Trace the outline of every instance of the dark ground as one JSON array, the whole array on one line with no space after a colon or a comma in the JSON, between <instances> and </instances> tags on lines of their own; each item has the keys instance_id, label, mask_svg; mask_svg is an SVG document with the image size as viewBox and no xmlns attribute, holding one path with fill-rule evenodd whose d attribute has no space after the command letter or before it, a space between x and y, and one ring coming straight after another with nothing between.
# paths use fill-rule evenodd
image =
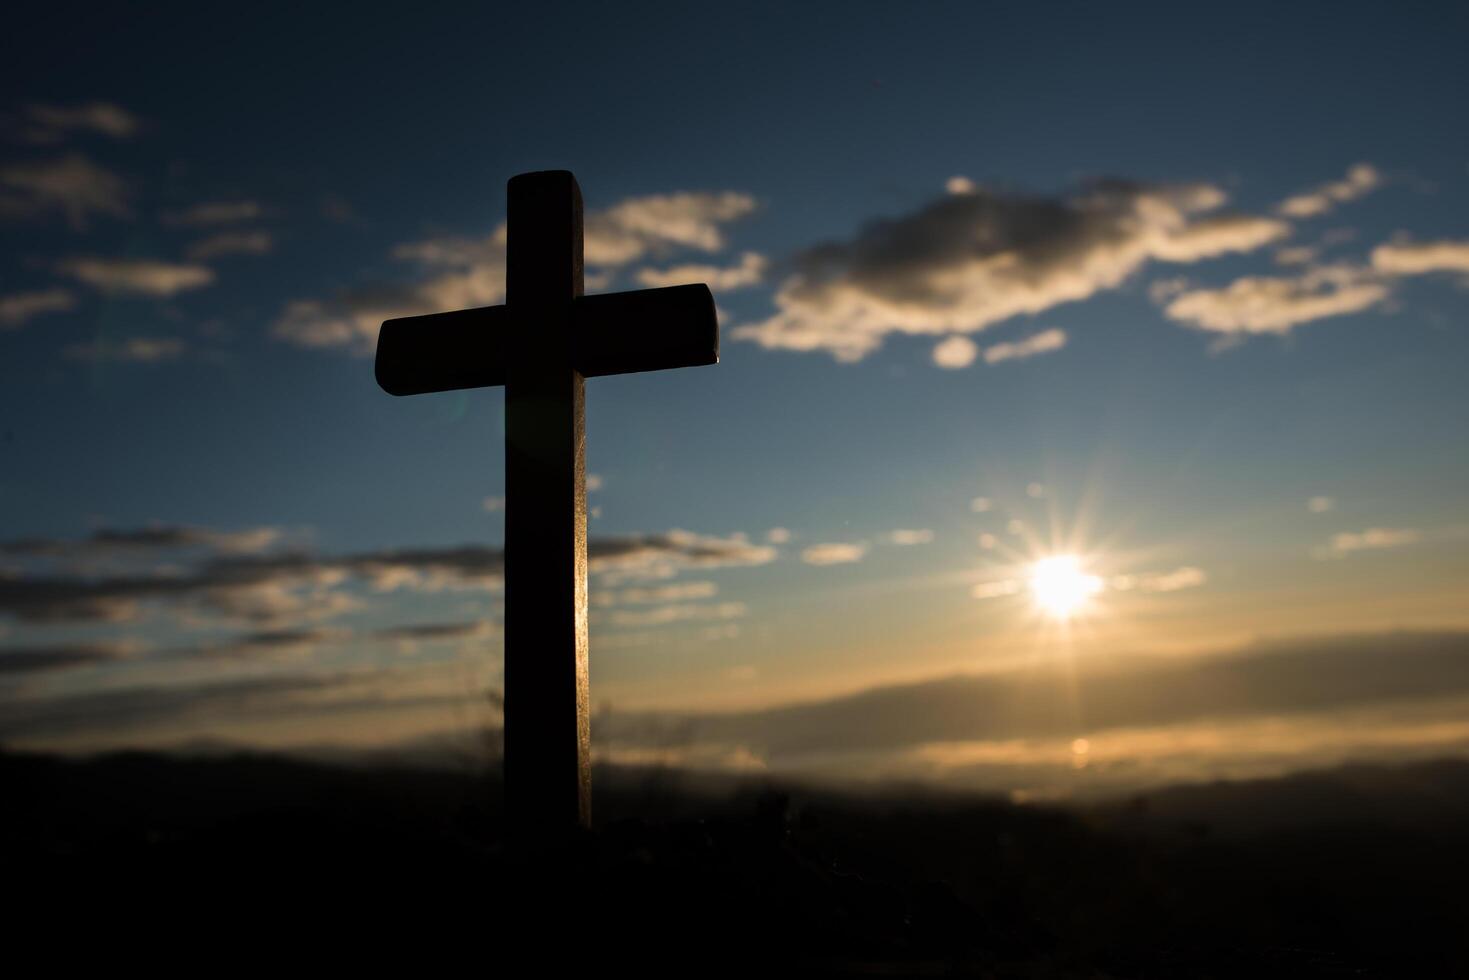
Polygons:
<instances>
[{"instance_id":1,"label":"dark ground","mask_svg":"<svg viewBox=\"0 0 1469 980\"><path fill-rule=\"evenodd\" d=\"M43 951L51 972L100 962L114 972L320 967L412 965L412 974L560 975L564 966L637 975L677 974L1046 977L1469 976L1469 763L1443 762L1396 768L1356 767L1269 781L1173 789L1109 806L1068 811L922 793L844 794L749 784L697 789L670 772L599 772L598 825L565 859L525 862L502 847L499 781L439 771L328 766L260 755L202 759L126 753L81 761L0 753L0 875L11 903L7 947Z\"/></svg>"}]
</instances>

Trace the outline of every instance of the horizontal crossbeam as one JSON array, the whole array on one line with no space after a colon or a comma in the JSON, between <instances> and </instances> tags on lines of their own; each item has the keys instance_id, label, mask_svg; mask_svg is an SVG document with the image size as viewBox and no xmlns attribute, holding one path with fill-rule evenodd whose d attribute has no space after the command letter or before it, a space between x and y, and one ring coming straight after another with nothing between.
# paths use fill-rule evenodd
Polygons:
<instances>
[{"instance_id":1,"label":"horizontal crossbeam","mask_svg":"<svg viewBox=\"0 0 1469 980\"><path fill-rule=\"evenodd\" d=\"M573 366L585 377L643 372L718 363L718 325L712 294L706 285L696 284L581 297L572 301L571 342ZM391 395L405 395L505 385L512 332L537 329L537 323L517 324L515 309L500 306L393 319L383 323L378 340L375 368L378 384Z\"/></svg>"}]
</instances>

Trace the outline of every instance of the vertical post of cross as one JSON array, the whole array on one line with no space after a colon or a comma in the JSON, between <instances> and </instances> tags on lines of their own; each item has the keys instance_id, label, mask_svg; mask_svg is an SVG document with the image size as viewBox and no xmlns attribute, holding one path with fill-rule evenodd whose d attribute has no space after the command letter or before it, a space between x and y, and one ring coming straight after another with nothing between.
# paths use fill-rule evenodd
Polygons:
<instances>
[{"instance_id":1,"label":"vertical post of cross","mask_svg":"<svg viewBox=\"0 0 1469 980\"><path fill-rule=\"evenodd\" d=\"M509 181L506 304L515 321L506 376L506 458L505 781L508 807L517 839L533 844L561 837L590 822L590 740L586 568L584 378L572 365L571 302L583 293L583 215L580 188L570 171L550 171L518 175Z\"/></svg>"}]
</instances>

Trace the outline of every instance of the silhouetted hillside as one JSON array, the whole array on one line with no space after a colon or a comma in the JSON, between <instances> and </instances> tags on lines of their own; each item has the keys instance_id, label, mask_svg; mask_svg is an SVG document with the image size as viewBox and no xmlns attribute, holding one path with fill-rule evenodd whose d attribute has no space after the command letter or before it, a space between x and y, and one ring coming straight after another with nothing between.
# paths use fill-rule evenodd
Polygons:
<instances>
[{"instance_id":1,"label":"silhouetted hillside","mask_svg":"<svg viewBox=\"0 0 1469 980\"><path fill-rule=\"evenodd\" d=\"M376 958L411 950L419 963L463 957L490 973L513 957L533 955L546 970L583 958L591 967L684 973L1130 977L1463 975L1469 964L1464 876L1469 867L1469 765L1453 761L1398 768L1358 767L1264 782L1174 788L1127 802L1072 812L956 796L857 796L748 782L727 784L718 796L688 789L673 772L599 771L598 827L561 860L526 863L502 845L498 780L405 768L344 768L263 756L193 758L120 753L83 761L0 755L5 800L0 852L8 893L23 900L22 937L64 934L66 955L242 958L297 963L311 950L321 963Z\"/></svg>"}]
</instances>

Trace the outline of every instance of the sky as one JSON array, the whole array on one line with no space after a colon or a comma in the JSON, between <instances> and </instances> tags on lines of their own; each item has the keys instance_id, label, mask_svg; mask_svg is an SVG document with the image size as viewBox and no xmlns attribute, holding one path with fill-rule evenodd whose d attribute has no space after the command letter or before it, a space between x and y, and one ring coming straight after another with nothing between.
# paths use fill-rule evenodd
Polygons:
<instances>
[{"instance_id":1,"label":"sky","mask_svg":"<svg viewBox=\"0 0 1469 980\"><path fill-rule=\"evenodd\" d=\"M920 778L1025 798L1469 750L1468 388L1469 136L1461 122L1469 12L1453 5L845 4L426 6L368 13L344 6L31 8L11 12L0 139L0 742L67 751L222 742L267 747L477 744L502 679L503 393L499 388L394 399L374 384L371 355L382 319L502 302L506 179L525 170L572 169L585 196L588 292L707 281L721 312L719 365L588 382L593 732L599 759L860 780Z\"/></svg>"}]
</instances>

